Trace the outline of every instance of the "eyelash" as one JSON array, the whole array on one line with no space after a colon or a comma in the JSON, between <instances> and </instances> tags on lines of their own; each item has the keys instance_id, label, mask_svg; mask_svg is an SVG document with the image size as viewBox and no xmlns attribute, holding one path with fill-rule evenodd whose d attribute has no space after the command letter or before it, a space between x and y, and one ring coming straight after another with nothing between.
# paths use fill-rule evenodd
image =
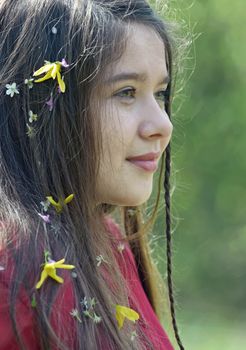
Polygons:
<instances>
[{"instance_id":1,"label":"eyelash","mask_svg":"<svg viewBox=\"0 0 246 350\"><path fill-rule=\"evenodd\" d=\"M168 98L168 90L161 90L155 94L161 94L161 98L163 102L166 102Z\"/></svg>"},{"instance_id":2,"label":"eyelash","mask_svg":"<svg viewBox=\"0 0 246 350\"><path fill-rule=\"evenodd\" d=\"M122 96L122 95L127 93L130 92L134 94L135 96L136 91L136 89L132 88L128 88L124 89L116 93L115 96L123 98L133 98L134 96L124 96L126 95Z\"/></svg>"},{"instance_id":3,"label":"eyelash","mask_svg":"<svg viewBox=\"0 0 246 350\"><path fill-rule=\"evenodd\" d=\"M125 99L131 98L130 99L135 97L136 89L134 88L127 88L123 90L122 90L115 94L115 96ZM165 102L166 101L168 97L167 94L167 90L161 90L154 94L159 94L162 96L158 96L157 99L159 99L163 102ZM134 95L132 96L121 96L124 94L129 93L129 92Z\"/></svg>"}]
</instances>

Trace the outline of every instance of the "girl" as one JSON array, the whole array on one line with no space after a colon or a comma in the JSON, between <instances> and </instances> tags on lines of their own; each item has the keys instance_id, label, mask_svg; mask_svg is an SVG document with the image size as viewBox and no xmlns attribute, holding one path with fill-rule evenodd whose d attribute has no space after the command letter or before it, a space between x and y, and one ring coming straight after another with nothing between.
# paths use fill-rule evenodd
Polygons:
<instances>
[{"instance_id":1,"label":"girl","mask_svg":"<svg viewBox=\"0 0 246 350\"><path fill-rule=\"evenodd\" d=\"M169 176L170 172L170 139L172 131L170 112L172 77L172 59L170 39L165 24L155 16L145 0L0 0L0 192L1 196L0 211L0 310L0 350L23 349L88 349L159 349L172 350L172 346L156 315L161 315L157 297L157 274L149 254L146 233L157 211L158 197L151 222L143 226L140 207L148 199L152 191L154 172L165 163L165 189L168 253L169 290L173 323L179 347L183 349L177 330L173 304L171 273ZM122 231L108 214L116 208L122 208Z\"/></svg>"}]
</instances>

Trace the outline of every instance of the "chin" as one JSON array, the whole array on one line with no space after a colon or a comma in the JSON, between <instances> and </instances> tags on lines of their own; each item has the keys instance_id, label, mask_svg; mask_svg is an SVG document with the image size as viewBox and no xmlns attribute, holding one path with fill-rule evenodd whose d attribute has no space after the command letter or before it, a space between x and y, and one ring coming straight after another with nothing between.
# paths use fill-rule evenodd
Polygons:
<instances>
[{"instance_id":1,"label":"chin","mask_svg":"<svg viewBox=\"0 0 246 350\"><path fill-rule=\"evenodd\" d=\"M143 204L150 198L151 192L151 191L147 193L140 193L142 194L136 193L137 194L132 193L129 195L128 196L124 195L115 196L109 201L106 202L109 204L110 204L122 206L139 206Z\"/></svg>"},{"instance_id":2,"label":"chin","mask_svg":"<svg viewBox=\"0 0 246 350\"><path fill-rule=\"evenodd\" d=\"M105 186L101 192L98 196L98 204L102 203L119 206L139 206L143 204L150 198L153 188L153 183L149 181L144 183L133 181L129 182L124 186L119 186L117 183L117 186L111 186L111 189L109 190L109 186Z\"/></svg>"}]
</instances>

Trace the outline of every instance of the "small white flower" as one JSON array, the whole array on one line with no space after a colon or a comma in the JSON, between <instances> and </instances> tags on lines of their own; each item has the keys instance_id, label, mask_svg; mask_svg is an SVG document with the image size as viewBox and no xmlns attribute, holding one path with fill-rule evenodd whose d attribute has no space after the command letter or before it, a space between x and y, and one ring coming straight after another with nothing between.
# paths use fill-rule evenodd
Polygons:
<instances>
[{"instance_id":1,"label":"small white flower","mask_svg":"<svg viewBox=\"0 0 246 350\"><path fill-rule=\"evenodd\" d=\"M24 84L26 84L30 90L31 89L33 88L33 83L34 79L32 78L28 78L30 79L25 79Z\"/></svg>"},{"instance_id":2,"label":"small white flower","mask_svg":"<svg viewBox=\"0 0 246 350\"><path fill-rule=\"evenodd\" d=\"M46 201L41 201L40 203L43 208L43 211L46 212L47 212L50 205L50 203L47 199Z\"/></svg>"},{"instance_id":3,"label":"small white flower","mask_svg":"<svg viewBox=\"0 0 246 350\"><path fill-rule=\"evenodd\" d=\"M57 34L57 29L54 25L51 30L51 31L54 35Z\"/></svg>"},{"instance_id":4,"label":"small white flower","mask_svg":"<svg viewBox=\"0 0 246 350\"><path fill-rule=\"evenodd\" d=\"M97 304L96 303L94 296L93 298L90 298L90 307L93 308L95 308L93 307Z\"/></svg>"},{"instance_id":5,"label":"small white flower","mask_svg":"<svg viewBox=\"0 0 246 350\"><path fill-rule=\"evenodd\" d=\"M6 269L4 267L0 265L0 271L4 271Z\"/></svg>"},{"instance_id":6,"label":"small white flower","mask_svg":"<svg viewBox=\"0 0 246 350\"><path fill-rule=\"evenodd\" d=\"M71 316L76 317L78 314L78 310L76 309L72 309L70 313Z\"/></svg>"},{"instance_id":7,"label":"small white flower","mask_svg":"<svg viewBox=\"0 0 246 350\"><path fill-rule=\"evenodd\" d=\"M53 222L51 226L51 227L53 230L55 235L57 235L61 228L61 224L58 222Z\"/></svg>"},{"instance_id":8,"label":"small white flower","mask_svg":"<svg viewBox=\"0 0 246 350\"><path fill-rule=\"evenodd\" d=\"M86 295L83 300L79 303L81 303L81 306L82 304L87 311L89 307L88 308L88 303Z\"/></svg>"},{"instance_id":9,"label":"small white flower","mask_svg":"<svg viewBox=\"0 0 246 350\"><path fill-rule=\"evenodd\" d=\"M19 94L19 91L18 91L16 83L11 83L13 84L6 84L6 90L7 88L6 93L8 96L9 94L11 98L12 96L13 98L14 94Z\"/></svg>"},{"instance_id":10,"label":"small white flower","mask_svg":"<svg viewBox=\"0 0 246 350\"><path fill-rule=\"evenodd\" d=\"M94 297L93 298L89 298L89 301L85 295L84 299L81 300L80 304L81 304L83 308L82 312L84 316L88 317L93 320L96 324L101 322L102 319L100 315L99 317L94 310L94 308L97 303Z\"/></svg>"},{"instance_id":11,"label":"small white flower","mask_svg":"<svg viewBox=\"0 0 246 350\"><path fill-rule=\"evenodd\" d=\"M36 131L34 127L32 127L28 124L26 124L27 128L27 130L26 134L27 134L29 138L33 138L36 134Z\"/></svg>"},{"instance_id":12,"label":"small white flower","mask_svg":"<svg viewBox=\"0 0 246 350\"><path fill-rule=\"evenodd\" d=\"M38 115L33 113L33 112L31 109L28 114L29 116L29 122L32 123L33 121L37 121L38 117Z\"/></svg>"},{"instance_id":13,"label":"small white flower","mask_svg":"<svg viewBox=\"0 0 246 350\"><path fill-rule=\"evenodd\" d=\"M94 321L96 324L101 322L102 319L101 316L96 315L96 313L94 313L94 317L93 315Z\"/></svg>"},{"instance_id":14,"label":"small white flower","mask_svg":"<svg viewBox=\"0 0 246 350\"><path fill-rule=\"evenodd\" d=\"M94 297L93 298L89 298L89 301L85 295L84 299L82 299L80 303L83 307L85 310L84 309L85 313L87 311L91 312L95 306L96 305L96 301Z\"/></svg>"},{"instance_id":15,"label":"small white flower","mask_svg":"<svg viewBox=\"0 0 246 350\"><path fill-rule=\"evenodd\" d=\"M85 316L90 317L91 317L90 312L88 310L84 310L83 313Z\"/></svg>"},{"instance_id":16,"label":"small white flower","mask_svg":"<svg viewBox=\"0 0 246 350\"><path fill-rule=\"evenodd\" d=\"M103 255L98 255L100 256L96 256L96 260L98 261L97 264L97 266L100 266L102 262L108 263L107 262L104 258Z\"/></svg>"},{"instance_id":17,"label":"small white flower","mask_svg":"<svg viewBox=\"0 0 246 350\"><path fill-rule=\"evenodd\" d=\"M70 313L71 316L75 318L81 323L82 323L81 318L80 318L78 309L72 309Z\"/></svg>"},{"instance_id":18,"label":"small white flower","mask_svg":"<svg viewBox=\"0 0 246 350\"><path fill-rule=\"evenodd\" d=\"M117 247L117 248L120 253L125 249L125 245L123 243L119 243Z\"/></svg>"}]
</instances>

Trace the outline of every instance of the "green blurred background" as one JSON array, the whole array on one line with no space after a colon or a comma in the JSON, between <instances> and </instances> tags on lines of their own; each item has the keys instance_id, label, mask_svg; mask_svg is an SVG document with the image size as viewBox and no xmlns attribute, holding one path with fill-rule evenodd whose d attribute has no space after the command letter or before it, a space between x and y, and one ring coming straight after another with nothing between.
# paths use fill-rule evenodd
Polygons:
<instances>
[{"instance_id":1,"label":"green blurred background","mask_svg":"<svg viewBox=\"0 0 246 350\"><path fill-rule=\"evenodd\" d=\"M245 137L246 125L245 52L245 37L246 31L245 22L246 4L244 0L231 1L227 0L208 0L182 1L170 1L172 18L181 24L185 32L192 34L194 39L189 52L183 62L183 76L186 82L175 102L174 132L172 145L173 153L173 185L174 191L172 197L173 221L173 270L174 286L177 305L176 310L180 336L187 350L231 350L246 349L246 207L246 141ZM164 221L161 214L155 227L155 232L159 237L158 244L154 245L155 254L159 256L159 269L165 274L165 259L162 252L165 242L161 243ZM154 1L160 4L164 1ZM165 19L165 5L163 11Z\"/></svg>"}]
</instances>

